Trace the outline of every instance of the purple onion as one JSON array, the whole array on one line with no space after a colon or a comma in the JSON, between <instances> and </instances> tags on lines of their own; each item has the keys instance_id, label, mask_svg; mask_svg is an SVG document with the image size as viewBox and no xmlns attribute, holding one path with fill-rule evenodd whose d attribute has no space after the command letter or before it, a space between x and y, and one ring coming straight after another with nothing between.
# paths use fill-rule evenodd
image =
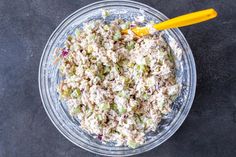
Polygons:
<instances>
[{"instance_id":1,"label":"purple onion","mask_svg":"<svg viewBox=\"0 0 236 157\"><path fill-rule=\"evenodd\" d=\"M62 56L64 57L68 55L68 51L64 50L62 52Z\"/></svg>"},{"instance_id":2,"label":"purple onion","mask_svg":"<svg viewBox=\"0 0 236 157\"><path fill-rule=\"evenodd\" d=\"M102 135L100 134L97 136L99 140L102 140Z\"/></svg>"},{"instance_id":3,"label":"purple onion","mask_svg":"<svg viewBox=\"0 0 236 157\"><path fill-rule=\"evenodd\" d=\"M157 91L159 88L159 86L157 85L155 87Z\"/></svg>"},{"instance_id":4,"label":"purple onion","mask_svg":"<svg viewBox=\"0 0 236 157\"><path fill-rule=\"evenodd\" d=\"M131 29L132 28L136 26L135 24L130 24Z\"/></svg>"}]
</instances>

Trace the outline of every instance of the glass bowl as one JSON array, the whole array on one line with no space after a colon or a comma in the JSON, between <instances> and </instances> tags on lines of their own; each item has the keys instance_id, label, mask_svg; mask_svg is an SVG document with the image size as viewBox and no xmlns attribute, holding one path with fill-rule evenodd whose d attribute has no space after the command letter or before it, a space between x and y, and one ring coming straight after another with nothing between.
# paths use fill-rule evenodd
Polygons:
<instances>
[{"instance_id":1,"label":"glass bowl","mask_svg":"<svg viewBox=\"0 0 236 157\"><path fill-rule=\"evenodd\" d=\"M109 21L118 18L122 18L128 20L133 20L138 15L144 14L147 21L152 20L156 22L167 20L168 18L160 12L144 4L132 1L121 0L123 1L102 1L91 4L76 11L67 17L56 29L49 38L42 55L39 67L39 89L43 105L49 117L58 130L69 140L76 145L91 152L102 155L111 156L126 156L138 154L152 149L158 146L172 136L184 121L191 107L194 98L196 85L196 71L194 59L190 48L185 38L179 29L170 29L163 32L166 40L170 46L175 57L177 79L182 85L181 92L172 105L172 111L163 118L157 130L146 135L146 143L134 149L122 146L117 147L112 143L107 143L105 144L82 130L79 126L79 121L71 117L68 113L66 104L58 99L58 95L56 89L58 82L62 79L59 74L58 65L54 63L55 58L53 57L57 47L63 47L64 42L69 34L72 34L76 27L80 27L82 23L94 19L102 19L101 13L101 9L105 9L110 12L110 16L105 19Z\"/></svg>"}]
</instances>

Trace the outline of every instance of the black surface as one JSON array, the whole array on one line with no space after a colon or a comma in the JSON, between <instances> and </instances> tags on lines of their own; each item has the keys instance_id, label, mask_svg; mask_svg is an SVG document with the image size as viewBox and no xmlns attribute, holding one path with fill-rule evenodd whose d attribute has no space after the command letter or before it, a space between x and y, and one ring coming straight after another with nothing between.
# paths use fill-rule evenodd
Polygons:
<instances>
[{"instance_id":1,"label":"black surface","mask_svg":"<svg viewBox=\"0 0 236 157\"><path fill-rule=\"evenodd\" d=\"M0 157L87 157L98 156L81 149L74 145L61 135L48 118L44 110L40 99L38 87L38 64L44 47L50 35L59 23L72 12L94 1L95 0L49 0L45 1L37 0L0 0L0 98L1 102L0 107ZM170 157L199 157L214 156L223 157L221 156L230 157L236 156L236 48L236 5L235 0L210 0L206 1L198 0L143 0L143 2L161 11L169 17L173 17L185 13L212 7L216 9L219 13L219 17L215 20L189 27L181 29L189 43L192 49L195 58L197 69L197 90L194 102L191 110L186 120L177 132L167 141L159 147L141 155L139 157L153 156Z\"/></svg>"}]
</instances>

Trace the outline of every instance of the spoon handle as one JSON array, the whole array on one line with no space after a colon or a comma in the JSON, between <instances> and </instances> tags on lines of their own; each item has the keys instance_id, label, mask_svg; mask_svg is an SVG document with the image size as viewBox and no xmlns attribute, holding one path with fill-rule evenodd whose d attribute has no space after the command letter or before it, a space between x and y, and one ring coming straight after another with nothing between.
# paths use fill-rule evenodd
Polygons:
<instances>
[{"instance_id":1,"label":"spoon handle","mask_svg":"<svg viewBox=\"0 0 236 157\"><path fill-rule=\"evenodd\" d=\"M160 23L154 25L153 27L158 30L162 30L171 28L175 28L180 27L192 25L198 23L209 20L210 19L215 18L217 16L217 12L212 8L210 9L208 9L191 13L176 17Z\"/></svg>"}]
</instances>

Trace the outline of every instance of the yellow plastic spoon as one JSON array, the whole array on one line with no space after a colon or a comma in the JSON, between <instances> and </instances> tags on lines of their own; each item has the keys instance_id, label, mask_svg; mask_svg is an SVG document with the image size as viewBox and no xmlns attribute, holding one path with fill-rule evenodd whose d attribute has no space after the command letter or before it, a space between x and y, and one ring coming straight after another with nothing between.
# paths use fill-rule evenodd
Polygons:
<instances>
[{"instance_id":1,"label":"yellow plastic spoon","mask_svg":"<svg viewBox=\"0 0 236 157\"><path fill-rule=\"evenodd\" d=\"M212 8L210 9L208 9L191 13L176 17L160 23L152 25L154 26L152 27L158 30L161 30L173 28L181 27L190 25L198 23L209 20L216 17L217 16L217 12ZM151 28L145 27L136 27L131 29L137 36L143 36L149 34L149 29ZM124 30L122 30L123 35L128 33L128 29Z\"/></svg>"}]
</instances>

